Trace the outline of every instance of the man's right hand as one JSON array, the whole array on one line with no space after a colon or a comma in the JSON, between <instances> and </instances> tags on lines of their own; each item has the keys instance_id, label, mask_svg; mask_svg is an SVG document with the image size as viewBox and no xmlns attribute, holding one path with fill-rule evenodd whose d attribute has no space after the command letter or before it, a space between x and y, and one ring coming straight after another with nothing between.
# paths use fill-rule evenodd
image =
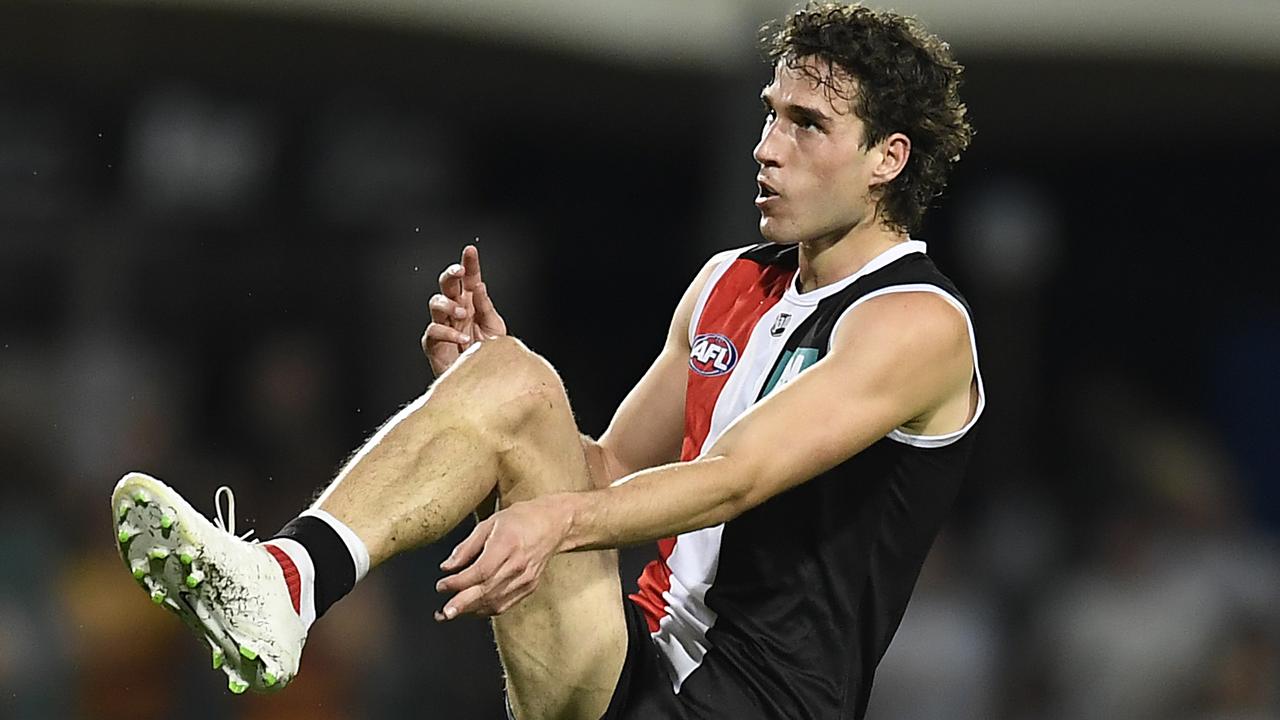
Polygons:
<instances>
[{"instance_id":1,"label":"man's right hand","mask_svg":"<svg viewBox=\"0 0 1280 720\"><path fill-rule=\"evenodd\" d=\"M463 250L461 263L448 266L439 277L440 293L433 295L429 302L431 321L422 337L421 344L435 376L441 376L472 343L507 334L506 324L495 308L482 279L478 251L474 245L468 245Z\"/></svg>"}]
</instances>

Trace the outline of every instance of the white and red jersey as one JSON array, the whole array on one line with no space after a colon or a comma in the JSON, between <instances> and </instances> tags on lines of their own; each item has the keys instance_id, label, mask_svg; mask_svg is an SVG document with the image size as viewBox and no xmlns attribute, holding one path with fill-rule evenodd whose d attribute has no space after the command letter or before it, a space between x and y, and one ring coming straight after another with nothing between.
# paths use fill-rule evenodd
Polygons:
<instances>
[{"instance_id":1,"label":"white and red jersey","mask_svg":"<svg viewBox=\"0 0 1280 720\"><path fill-rule=\"evenodd\" d=\"M642 610L677 695L704 692L714 695L730 683L750 694L749 705L768 717L862 717L874 670L903 614L920 566L958 490L971 445L971 430L985 403L974 344L974 365L980 400L973 418L962 430L942 436L915 436L896 430L846 462L725 523L659 541L659 558L646 566L630 599ZM850 277L807 293L797 291L798 248L767 243L720 254L692 315L682 461L699 458L742 413L825 356L841 319L862 301L891 292L934 292L949 301L973 328L966 302L926 255L924 242L908 241L887 250Z\"/></svg>"}]
</instances>

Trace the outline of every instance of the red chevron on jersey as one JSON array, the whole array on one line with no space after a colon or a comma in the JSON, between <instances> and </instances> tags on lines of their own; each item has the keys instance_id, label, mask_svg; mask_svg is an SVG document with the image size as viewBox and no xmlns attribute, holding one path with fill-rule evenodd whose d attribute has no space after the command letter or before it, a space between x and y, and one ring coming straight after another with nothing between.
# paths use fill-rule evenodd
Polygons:
<instances>
[{"instance_id":1,"label":"red chevron on jersey","mask_svg":"<svg viewBox=\"0 0 1280 720\"><path fill-rule=\"evenodd\" d=\"M746 352L749 339L757 323L782 297L794 273L794 269L736 258L725 260L730 264L718 278L713 274L711 280L714 284L699 312L695 311L697 325L690 334L695 336L691 353L685 404L685 429L681 455L681 461L689 461L700 455L709 433L714 409L738 359ZM629 596L643 610L650 632L658 632L661 618L668 612L664 595L670 588L671 569L667 562L675 548L676 538L665 538L658 542L659 558L647 565L638 580L638 592Z\"/></svg>"}]
</instances>

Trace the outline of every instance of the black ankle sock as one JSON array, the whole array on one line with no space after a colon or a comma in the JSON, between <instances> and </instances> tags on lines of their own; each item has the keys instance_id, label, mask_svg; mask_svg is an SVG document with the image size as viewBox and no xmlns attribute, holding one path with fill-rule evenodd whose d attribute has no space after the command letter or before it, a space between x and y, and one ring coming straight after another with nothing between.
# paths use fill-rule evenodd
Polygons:
<instances>
[{"instance_id":1,"label":"black ankle sock","mask_svg":"<svg viewBox=\"0 0 1280 720\"><path fill-rule=\"evenodd\" d=\"M302 545L310 556L315 570L314 585L315 618L321 617L328 608L352 590L356 580L356 566L351 554L338 532L320 518L305 515L293 518L274 537L290 539Z\"/></svg>"}]
</instances>

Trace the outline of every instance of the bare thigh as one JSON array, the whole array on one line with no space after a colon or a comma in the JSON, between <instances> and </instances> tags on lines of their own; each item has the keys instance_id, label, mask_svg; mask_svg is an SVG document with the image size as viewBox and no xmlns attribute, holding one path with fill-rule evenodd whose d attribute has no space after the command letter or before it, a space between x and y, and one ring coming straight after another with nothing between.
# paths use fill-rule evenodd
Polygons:
<instances>
[{"instance_id":1,"label":"bare thigh","mask_svg":"<svg viewBox=\"0 0 1280 720\"><path fill-rule=\"evenodd\" d=\"M499 653L506 675L508 698L518 720L598 720L606 710L622 668L628 646L616 550L563 553L549 560L534 594L492 621ZM509 357L502 357L501 371L521 377L533 394L532 411L521 415L512 440L498 455L500 505L505 506L548 493L591 490L593 478L563 385L550 365L515 340L502 347Z\"/></svg>"}]
</instances>

